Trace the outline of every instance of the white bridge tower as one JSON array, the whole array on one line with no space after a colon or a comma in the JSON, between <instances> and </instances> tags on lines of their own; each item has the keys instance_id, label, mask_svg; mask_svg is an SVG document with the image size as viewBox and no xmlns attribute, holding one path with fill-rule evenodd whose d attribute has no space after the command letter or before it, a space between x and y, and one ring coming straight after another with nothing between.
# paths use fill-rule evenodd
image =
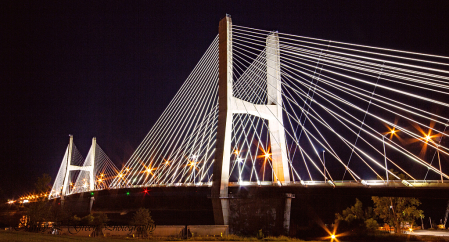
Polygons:
<instances>
[{"instance_id":1,"label":"white bridge tower","mask_svg":"<svg viewBox=\"0 0 449 242\"><path fill-rule=\"evenodd\" d=\"M216 148L213 174L212 195L215 223L229 225L229 211L228 190L231 152L231 139L233 114L250 114L268 120L271 145L271 159L273 167L274 178L273 182L280 184L285 184L290 182L290 177L288 167L288 161L285 140L285 133L283 125L280 63L279 38L277 33L273 33L268 36L266 42L267 104L263 105L251 103L240 99L233 96L233 70L232 47L232 20L229 14L219 22L219 107Z\"/></svg>"},{"instance_id":2,"label":"white bridge tower","mask_svg":"<svg viewBox=\"0 0 449 242\"><path fill-rule=\"evenodd\" d=\"M87 171L89 174L89 190L91 191L95 189L95 170L94 172L95 163L96 140L95 136L92 140L92 144L90 149L93 153L94 152L92 157L93 157L91 165L87 166L76 166L71 164L72 160L73 144L73 137L71 134L69 143L67 160L65 176L64 177L64 181L62 185L61 199L63 200L64 197L67 193L67 188L69 185L69 180L70 172L79 170L80 171Z\"/></svg>"}]
</instances>

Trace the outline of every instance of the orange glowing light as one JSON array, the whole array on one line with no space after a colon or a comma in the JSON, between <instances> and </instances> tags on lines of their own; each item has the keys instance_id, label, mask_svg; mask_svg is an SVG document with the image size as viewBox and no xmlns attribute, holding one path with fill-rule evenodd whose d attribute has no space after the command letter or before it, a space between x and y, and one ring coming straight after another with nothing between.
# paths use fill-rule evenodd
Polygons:
<instances>
[{"instance_id":1,"label":"orange glowing light","mask_svg":"<svg viewBox=\"0 0 449 242\"><path fill-rule=\"evenodd\" d=\"M431 136L429 135L428 134L425 138L427 142L431 140Z\"/></svg>"},{"instance_id":2,"label":"orange glowing light","mask_svg":"<svg viewBox=\"0 0 449 242\"><path fill-rule=\"evenodd\" d=\"M168 165L169 165L170 161L163 158L164 162L163 164Z\"/></svg>"},{"instance_id":3,"label":"orange glowing light","mask_svg":"<svg viewBox=\"0 0 449 242\"><path fill-rule=\"evenodd\" d=\"M238 152L240 151L236 150L235 149L234 154L238 155L240 153Z\"/></svg>"},{"instance_id":4,"label":"orange glowing light","mask_svg":"<svg viewBox=\"0 0 449 242\"><path fill-rule=\"evenodd\" d=\"M336 238L335 234L332 234L331 237L331 239L335 239Z\"/></svg>"},{"instance_id":5,"label":"orange glowing light","mask_svg":"<svg viewBox=\"0 0 449 242\"><path fill-rule=\"evenodd\" d=\"M267 161L272 158L270 157L272 154L270 152L271 147L268 147L266 151L263 147L259 146L259 150L261 151L261 154L256 157L259 158L263 158L266 160L263 162L267 162Z\"/></svg>"},{"instance_id":6,"label":"orange glowing light","mask_svg":"<svg viewBox=\"0 0 449 242\"><path fill-rule=\"evenodd\" d=\"M149 174L150 174L154 175L152 171L156 170L156 168L154 168L148 167L145 171Z\"/></svg>"}]
</instances>

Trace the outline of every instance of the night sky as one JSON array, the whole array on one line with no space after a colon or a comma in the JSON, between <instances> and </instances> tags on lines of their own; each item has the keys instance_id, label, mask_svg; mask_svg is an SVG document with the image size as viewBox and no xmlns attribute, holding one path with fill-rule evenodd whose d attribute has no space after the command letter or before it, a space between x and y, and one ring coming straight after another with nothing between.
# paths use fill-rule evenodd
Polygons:
<instances>
[{"instance_id":1,"label":"night sky","mask_svg":"<svg viewBox=\"0 0 449 242\"><path fill-rule=\"evenodd\" d=\"M55 178L71 133L78 148L85 157L91 144L91 139L95 136L99 145L119 168L125 163L153 125L216 35L219 21L227 13L232 15L234 24L250 27L325 39L449 56L449 1L196 1L45 1L8 1L0 3L0 140L0 187L5 198L13 198L32 190L35 179L46 172Z\"/></svg>"}]
</instances>

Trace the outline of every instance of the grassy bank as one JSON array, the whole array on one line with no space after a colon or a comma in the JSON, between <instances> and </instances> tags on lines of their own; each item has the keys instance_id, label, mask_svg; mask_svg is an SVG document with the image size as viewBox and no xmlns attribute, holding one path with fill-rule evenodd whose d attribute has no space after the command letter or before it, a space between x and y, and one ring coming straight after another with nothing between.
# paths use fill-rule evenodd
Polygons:
<instances>
[{"instance_id":1,"label":"grassy bank","mask_svg":"<svg viewBox=\"0 0 449 242\"><path fill-rule=\"evenodd\" d=\"M31 232L15 231L0 231L0 242L76 242L80 241L99 242L111 241L115 242L130 241L153 241L157 242L166 241L261 241L259 242L268 241L277 241L300 242L305 241L297 239L282 236L278 237L267 237L263 239L258 239L254 237L242 237L234 235L230 235L225 237L196 237L185 240L177 238L157 238L155 237L146 239L119 237L99 237L95 238L69 235L56 235L35 233ZM347 242L354 241L375 242L379 241L388 242L415 241L447 242L449 242L449 238L429 236L414 236L404 235L382 234L378 234L376 235L354 236L343 237L338 240L342 242L349 241ZM326 242L330 240L322 240Z\"/></svg>"},{"instance_id":2,"label":"grassy bank","mask_svg":"<svg viewBox=\"0 0 449 242\"><path fill-rule=\"evenodd\" d=\"M101 242L112 240L113 242L130 241L136 240L138 241L142 240L149 241L214 241L279 241L300 242L304 240L293 239L286 237L268 237L261 240L253 237L241 237L233 235L228 236L224 237L195 237L184 240L173 238L169 239L165 238L158 238L142 239L134 238L118 237L94 238L78 236L68 235L56 235L36 233L31 232L15 231L0 231L0 242L44 242L68 242L87 241L92 242L103 241Z\"/></svg>"},{"instance_id":3,"label":"grassy bank","mask_svg":"<svg viewBox=\"0 0 449 242\"><path fill-rule=\"evenodd\" d=\"M0 231L0 242L58 242L68 242L89 241L93 242L111 240L117 242L126 241L130 242L129 241L133 239L121 238L93 238L76 236L60 235L43 234L30 232L14 231Z\"/></svg>"}]
</instances>

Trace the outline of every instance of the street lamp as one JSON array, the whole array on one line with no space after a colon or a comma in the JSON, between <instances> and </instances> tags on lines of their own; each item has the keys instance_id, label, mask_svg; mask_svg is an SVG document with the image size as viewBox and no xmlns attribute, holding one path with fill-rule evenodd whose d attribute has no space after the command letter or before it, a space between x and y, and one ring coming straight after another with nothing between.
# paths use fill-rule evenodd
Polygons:
<instances>
[{"instance_id":1,"label":"street lamp","mask_svg":"<svg viewBox=\"0 0 449 242\"><path fill-rule=\"evenodd\" d=\"M239 184L241 181L241 177L242 169L243 161L244 159L239 157L238 156L236 160L237 162L239 177Z\"/></svg>"},{"instance_id":2,"label":"street lamp","mask_svg":"<svg viewBox=\"0 0 449 242\"><path fill-rule=\"evenodd\" d=\"M192 167L193 171L192 174L193 172L193 184L195 184L195 175L196 163L198 162L194 162L197 160L198 156L199 155L194 154L190 156L191 161L192 160L189 165Z\"/></svg>"},{"instance_id":3,"label":"street lamp","mask_svg":"<svg viewBox=\"0 0 449 242\"><path fill-rule=\"evenodd\" d=\"M384 157L385 164L386 174L387 186L389 181L388 174L387 161L386 156L385 141L385 136L389 134L388 133L382 136L383 145L384 155Z\"/></svg>"},{"instance_id":4,"label":"street lamp","mask_svg":"<svg viewBox=\"0 0 449 242\"><path fill-rule=\"evenodd\" d=\"M196 181L195 176L196 163L193 159L193 161L189 161L191 162L187 165L191 166L192 170L193 178L193 182L195 185L195 179Z\"/></svg>"},{"instance_id":5,"label":"street lamp","mask_svg":"<svg viewBox=\"0 0 449 242\"><path fill-rule=\"evenodd\" d=\"M327 181L326 171L325 162L325 150L323 150L323 169L325 181Z\"/></svg>"},{"instance_id":6,"label":"street lamp","mask_svg":"<svg viewBox=\"0 0 449 242\"><path fill-rule=\"evenodd\" d=\"M443 179L442 172L441 162L439 152L439 146L441 142L442 137L440 138L440 142L438 144L432 140L432 136L430 136L430 131L429 134L424 137L425 141L426 139L426 143L428 142L432 142L436 146L437 154L437 155L439 162L440 173L441 183L443 183Z\"/></svg>"},{"instance_id":7,"label":"street lamp","mask_svg":"<svg viewBox=\"0 0 449 242\"><path fill-rule=\"evenodd\" d=\"M437 152L438 159L439 161L440 175L441 179L441 183L443 183L443 179L442 172L441 162L439 152L439 144L436 144Z\"/></svg>"},{"instance_id":8,"label":"street lamp","mask_svg":"<svg viewBox=\"0 0 449 242\"><path fill-rule=\"evenodd\" d=\"M385 137L389 134L390 134L394 135L396 131L393 128L391 131L384 135L382 137L383 144L384 156L385 165L386 175L387 185L389 182L388 174L387 161L386 154L385 141Z\"/></svg>"}]
</instances>

